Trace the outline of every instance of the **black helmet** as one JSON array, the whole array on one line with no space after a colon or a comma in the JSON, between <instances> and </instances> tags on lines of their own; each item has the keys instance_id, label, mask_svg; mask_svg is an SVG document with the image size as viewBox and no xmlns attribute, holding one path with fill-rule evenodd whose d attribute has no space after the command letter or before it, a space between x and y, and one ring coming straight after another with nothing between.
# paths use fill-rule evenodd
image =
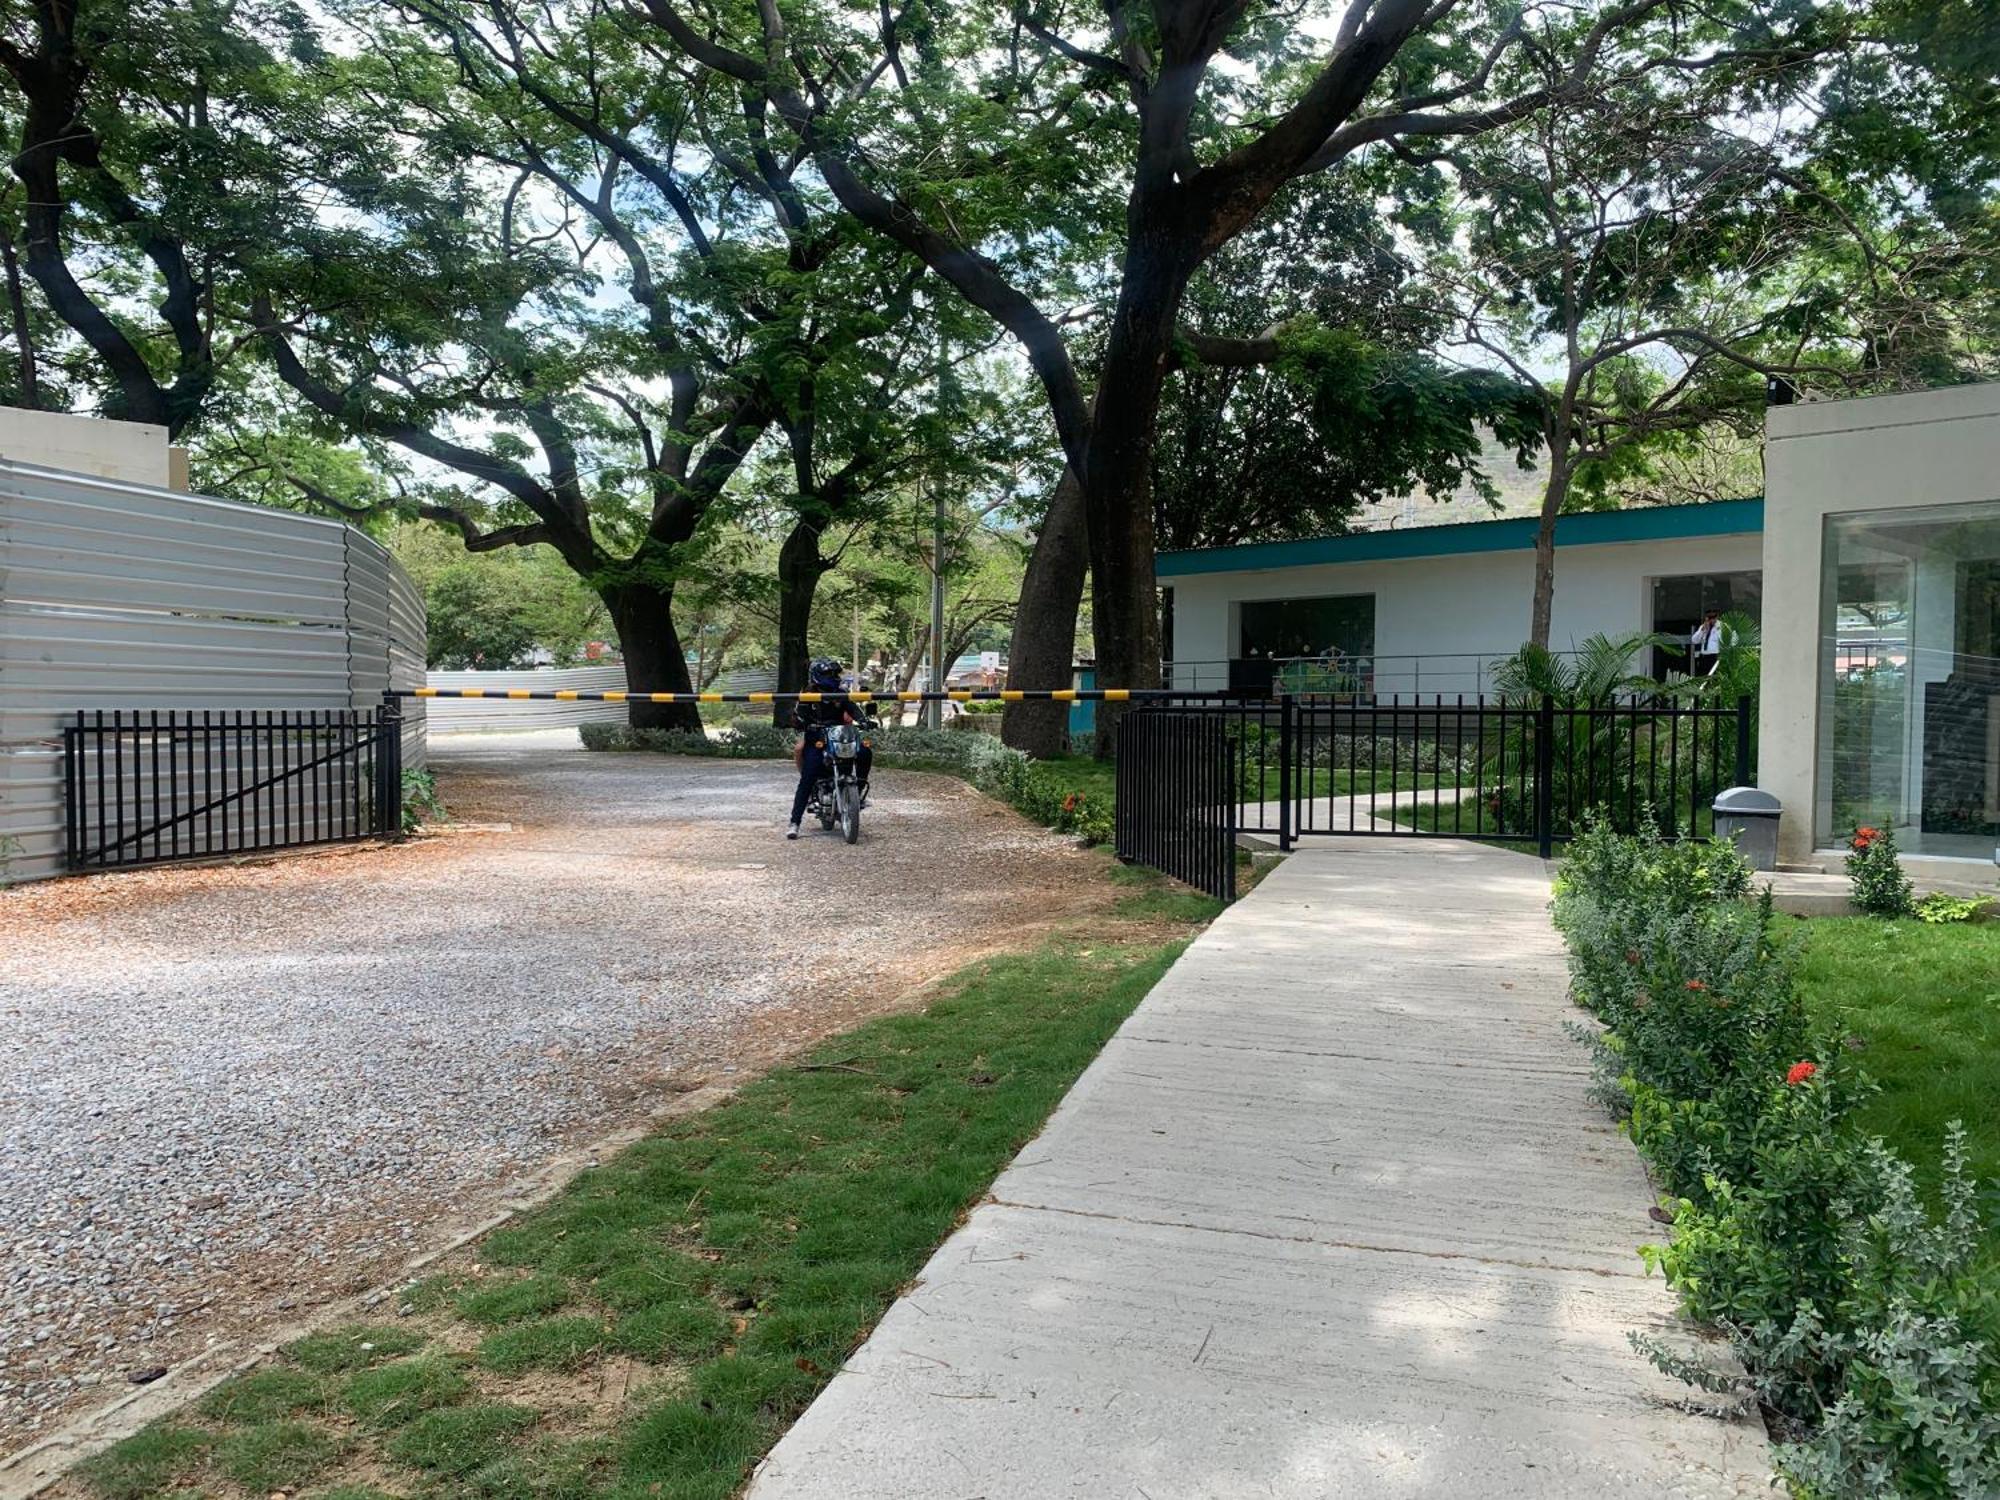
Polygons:
<instances>
[{"instance_id":1,"label":"black helmet","mask_svg":"<svg viewBox=\"0 0 2000 1500\"><path fill-rule=\"evenodd\" d=\"M809 667L809 682L814 689L826 691L839 689L842 684L841 667L839 662L827 657L819 657L812 660Z\"/></svg>"}]
</instances>

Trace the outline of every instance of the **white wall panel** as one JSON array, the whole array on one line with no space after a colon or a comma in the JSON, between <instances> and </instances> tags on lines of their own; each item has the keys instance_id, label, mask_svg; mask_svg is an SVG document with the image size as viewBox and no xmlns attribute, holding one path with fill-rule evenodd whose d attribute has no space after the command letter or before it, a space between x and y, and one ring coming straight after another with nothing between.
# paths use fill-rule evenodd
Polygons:
<instances>
[{"instance_id":1,"label":"white wall panel","mask_svg":"<svg viewBox=\"0 0 2000 1500\"><path fill-rule=\"evenodd\" d=\"M623 703L501 700L497 699L440 699L427 701L428 726L432 733L486 730L518 730L573 726L589 722L625 722L629 711ZM430 671L427 684L438 689L480 689L498 695L512 689L539 691L623 691L628 685L622 664L591 667L508 671Z\"/></svg>"},{"instance_id":2,"label":"white wall panel","mask_svg":"<svg viewBox=\"0 0 2000 1500\"><path fill-rule=\"evenodd\" d=\"M80 710L321 709L376 707L386 686L421 686L425 646L423 606L415 588L378 543L335 521L0 459L0 835L12 841L3 878L34 878L59 872L62 831L60 726ZM404 764L423 764L423 712L408 704Z\"/></svg>"},{"instance_id":3,"label":"white wall panel","mask_svg":"<svg viewBox=\"0 0 2000 1500\"><path fill-rule=\"evenodd\" d=\"M1352 594L1374 596L1378 693L1477 693L1489 663L1512 654L1528 634L1534 574L1532 551L1496 551L1381 561L1351 562L1175 576L1162 580L1174 590L1174 661L1177 687L1211 689L1226 685L1226 659L1237 653L1239 608L1246 601ZM1570 650L1592 634L1620 635L1650 628L1651 581L1659 576L1757 569L1764 554L1761 536L1748 534L1560 547L1550 646Z\"/></svg>"}]
</instances>

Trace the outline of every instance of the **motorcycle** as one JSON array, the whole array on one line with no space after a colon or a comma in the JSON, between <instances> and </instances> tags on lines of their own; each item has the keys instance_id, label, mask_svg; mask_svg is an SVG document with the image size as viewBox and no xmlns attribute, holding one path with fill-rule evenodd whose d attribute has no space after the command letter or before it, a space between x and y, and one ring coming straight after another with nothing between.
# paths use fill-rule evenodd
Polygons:
<instances>
[{"instance_id":1,"label":"motorcycle","mask_svg":"<svg viewBox=\"0 0 2000 1500\"><path fill-rule=\"evenodd\" d=\"M820 775L808 805L808 811L818 817L822 828L831 831L838 821L846 844L855 844L859 836L862 812L866 801L860 778L860 752L864 746L863 727L844 723L825 727Z\"/></svg>"}]
</instances>

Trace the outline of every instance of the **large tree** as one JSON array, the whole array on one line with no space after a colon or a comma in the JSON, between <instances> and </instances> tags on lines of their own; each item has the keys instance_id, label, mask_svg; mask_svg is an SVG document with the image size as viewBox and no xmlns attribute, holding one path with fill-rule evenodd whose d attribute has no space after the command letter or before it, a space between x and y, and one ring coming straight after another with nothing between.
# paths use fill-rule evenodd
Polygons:
<instances>
[{"instance_id":1,"label":"large tree","mask_svg":"<svg viewBox=\"0 0 2000 1500\"><path fill-rule=\"evenodd\" d=\"M782 692L803 688L810 650L808 640L818 586L858 538L901 545L909 498L914 492L963 498L999 491L1002 505L1017 501L1022 477L1046 446L1045 424L1033 421L1015 381L990 358L993 339L960 300L921 296L889 337L874 339L816 384L794 418L784 418L788 484L772 470L756 488L765 507L775 506L786 522L776 566L777 677ZM773 712L782 721L790 712L781 704Z\"/></svg>"},{"instance_id":2,"label":"large tree","mask_svg":"<svg viewBox=\"0 0 2000 1500\"><path fill-rule=\"evenodd\" d=\"M1255 221L1287 183L1374 149L1477 135L1585 101L1611 77L1676 65L1705 66L1749 31L1766 48L1776 27L1811 28L1818 14L1739 4L1696 10L1662 0L1494 9L1445 0L1355 0L1338 16L1297 16L1237 0L1113 0L997 8L883 8L870 25L843 7L758 0L754 7L700 12L675 0L646 0L646 13L681 58L770 101L847 211L921 261L1011 332L1041 381L1079 497L1092 565L1098 660L1107 683L1156 681L1161 651L1154 581L1153 461L1166 379L1188 341L1182 322L1186 290L1203 263ZM1114 307L1091 381L1066 338L1062 316L994 252L1035 237L1075 165L1072 96L1115 111L1125 149L1121 254L1105 274ZM1511 93L1495 81L1508 54L1524 49L1559 61L1548 82ZM1260 359L1255 351L1196 347L1208 364Z\"/></svg>"},{"instance_id":3,"label":"large tree","mask_svg":"<svg viewBox=\"0 0 2000 1500\"><path fill-rule=\"evenodd\" d=\"M299 234L289 266L263 266L259 330L278 377L339 428L417 456L435 476L419 496L419 513L458 529L470 549L549 545L601 595L618 632L633 690L688 693L693 685L672 610L677 589L703 572L718 503L760 440L816 431L825 393L851 394L876 368L864 348L907 314L912 273L855 236L795 179L800 161L768 139L758 107L699 78L689 86L651 70L614 11L578 6L558 33L544 9L488 0L420 0L397 26L372 7L373 51L329 66L328 102L398 143L398 161L383 176L336 179L356 218ZM691 706L633 703L635 723L693 725ZM817 490L867 466L859 450L847 468L810 475Z\"/></svg>"},{"instance_id":4,"label":"large tree","mask_svg":"<svg viewBox=\"0 0 2000 1500\"><path fill-rule=\"evenodd\" d=\"M1825 333L1831 290L1798 275L1815 227L1780 180L1781 143L1751 140L1710 124L1732 104L1655 86L1651 79L1614 84L1570 110L1543 112L1524 129L1489 136L1439 154L1466 201L1463 251L1438 260L1438 275L1456 285L1464 342L1511 367L1536 393L1546 474L1536 539L1536 570L1525 639L1549 646L1555 584L1555 529L1583 474L1608 474L1653 441L1727 426L1746 437L1760 429L1768 374L1797 373Z\"/></svg>"},{"instance_id":5,"label":"large tree","mask_svg":"<svg viewBox=\"0 0 2000 1500\"><path fill-rule=\"evenodd\" d=\"M1949 380L1967 343L1960 316L1972 261L1963 242L1928 209L1901 210L1861 183L1828 184L1812 161L1833 132L1821 80L1825 61L1811 47L1747 44L1739 68L1657 69L1617 79L1568 110L1541 112L1517 128L1418 152L1450 180L1461 205L1461 232L1429 271L1457 293L1461 338L1537 390L1546 466L1527 639L1548 646L1555 590L1555 525L1565 509L1615 493L1679 454L1721 441L1755 442L1771 385L1817 385L1831 393ZM1552 61L1531 51L1507 63L1519 86L1553 86Z\"/></svg>"},{"instance_id":6,"label":"large tree","mask_svg":"<svg viewBox=\"0 0 2000 1500\"><path fill-rule=\"evenodd\" d=\"M1336 532L1364 505L1399 492L1491 488L1478 466L1488 433L1495 434L1518 454L1541 437L1533 417L1534 389L1506 373L1456 367L1431 352L1451 335L1450 308L1419 270L1410 246L1437 239L1449 221L1437 208L1434 183L1386 157L1369 168L1317 174L1290 183L1264 217L1211 258L1189 285L1182 318L1192 343L1167 380L1154 473L1155 539L1162 548L1205 547ZM1197 346L1211 342L1269 352L1269 363L1203 364Z\"/></svg>"},{"instance_id":7,"label":"large tree","mask_svg":"<svg viewBox=\"0 0 2000 1500\"><path fill-rule=\"evenodd\" d=\"M25 0L0 12L0 123L14 184L0 201L1 256L16 354L14 393L26 405L54 406L90 399L107 416L158 424L176 439L188 433L229 394L225 375L241 349L243 290L234 273L235 260L314 209L315 183L292 147L313 125L293 112L294 97L274 85L280 53L298 17L276 0ZM50 363L67 375L53 385L40 377Z\"/></svg>"}]
</instances>

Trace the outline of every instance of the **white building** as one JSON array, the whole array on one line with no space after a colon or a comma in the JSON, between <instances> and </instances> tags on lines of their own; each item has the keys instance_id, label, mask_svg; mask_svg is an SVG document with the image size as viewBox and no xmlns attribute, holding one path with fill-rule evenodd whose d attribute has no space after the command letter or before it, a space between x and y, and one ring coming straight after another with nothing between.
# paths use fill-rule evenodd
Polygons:
<instances>
[{"instance_id":1,"label":"white building","mask_svg":"<svg viewBox=\"0 0 2000 1500\"><path fill-rule=\"evenodd\" d=\"M1706 608L1741 609L1761 621L1763 660L1757 780L1782 801L1780 860L1829 867L1859 824L1892 828L1906 857L1955 861L1945 877L2000 858L2000 381L1889 396L1773 407L1766 422L1766 498L1570 515L1558 521L1552 648L1566 649L1595 633L1686 632ZM1377 696L1476 693L1490 686L1491 663L1512 653L1527 634L1533 575L1533 519L1502 519L1161 555L1158 575L1170 598L1169 650L1176 688L1226 687L1231 658L1339 656L1346 685Z\"/></svg>"},{"instance_id":2,"label":"white building","mask_svg":"<svg viewBox=\"0 0 2000 1500\"><path fill-rule=\"evenodd\" d=\"M2000 844L2000 382L1908 394L1774 408L1767 420L1760 782L1784 802L1780 856L1791 862L1823 861L1860 824L1893 828L1905 855L1989 862Z\"/></svg>"},{"instance_id":3,"label":"white building","mask_svg":"<svg viewBox=\"0 0 2000 1500\"><path fill-rule=\"evenodd\" d=\"M1162 554L1158 564L1159 581L1170 592L1173 686L1192 690L1224 687L1231 658L1319 656L1335 648L1376 695L1480 692L1493 662L1514 653L1528 634L1533 589L1535 519L1521 518L1367 532L1309 540ZM1750 500L1567 515L1559 520L1551 648L1566 650L1589 636L1661 630L1685 636L1709 607L1759 614L1763 504Z\"/></svg>"}]
</instances>

